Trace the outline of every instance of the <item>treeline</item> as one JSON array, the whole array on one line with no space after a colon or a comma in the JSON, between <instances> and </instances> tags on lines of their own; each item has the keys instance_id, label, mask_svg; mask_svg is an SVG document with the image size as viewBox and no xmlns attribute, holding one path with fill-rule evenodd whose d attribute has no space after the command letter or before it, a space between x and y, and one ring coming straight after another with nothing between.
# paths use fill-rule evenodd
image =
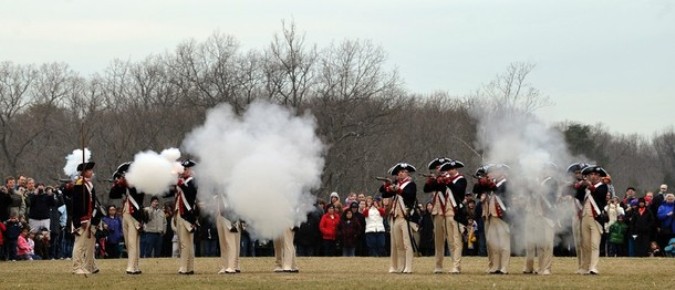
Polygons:
<instances>
[{"instance_id":1,"label":"treeline","mask_svg":"<svg viewBox=\"0 0 675 290\"><path fill-rule=\"evenodd\" d=\"M541 97L536 89L527 86L526 77L533 67L526 64L514 64L487 86L471 96L453 97L441 92L428 95L420 95L406 90L398 73L385 67L386 55L383 49L366 40L347 40L321 48L310 45L292 23L284 27L265 49L243 51L234 37L216 33L202 43L192 40L179 44L173 52L150 56L139 62L115 60L102 73L84 77L72 70L67 64L53 63L38 66L0 62L0 172L4 175L27 175L46 182L62 175L65 156L83 143L93 151L100 183L108 178L118 164L132 159L135 153L149 149L158 150L178 146L190 130L203 122L207 109L226 101L240 113L254 100L263 99L292 108L299 114L310 112L316 117L319 134L328 146L322 188L315 193L325 197L331 191L374 191L378 185L371 176L382 175L394 162L407 161L422 169L430 159L440 154L466 161L470 173L484 161L476 143L477 120L472 113L484 106L520 105L535 110ZM636 135L613 135L600 125L564 123L557 126L565 136L572 153L599 162L611 171L620 194L629 185L645 190L654 190L661 183L675 183L675 134L672 128L649 139ZM259 174L282 174L274 171Z\"/></svg>"}]
</instances>

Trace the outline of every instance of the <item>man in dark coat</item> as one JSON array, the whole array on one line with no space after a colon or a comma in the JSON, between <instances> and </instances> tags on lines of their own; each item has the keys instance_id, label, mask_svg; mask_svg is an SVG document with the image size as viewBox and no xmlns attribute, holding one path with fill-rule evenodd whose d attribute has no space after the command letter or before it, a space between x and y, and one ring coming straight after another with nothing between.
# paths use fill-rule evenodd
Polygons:
<instances>
[{"instance_id":1,"label":"man in dark coat","mask_svg":"<svg viewBox=\"0 0 675 290\"><path fill-rule=\"evenodd\" d=\"M123 213L123 226L122 226L128 259L126 273L133 275L143 273L139 268L140 252L140 233L143 227L143 223L145 222L143 206L143 202L145 194L137 191L135 187L129 185L125 177L126 173L129 169L131 162L126 162L119 166L113 176L114 183L109 193L110 199L118 199L123 198L123 203L122 207Z\"/></svg>"},{"instance_id":2,"label":"man in dark coat","mask_svg":"<svg viewBox=\"0 0 675 290\"><path fill-rule=\"evenodd\" d=\"M76 274L87 274L99 272L94 259L96 229L104 213L97 204L96 194L92 182L94 163L90 162L79 164L76 170L82 174L75 180L72 192L72 226L75 239L72 256L73 262L73 272Z\"/></svg>"},{"instance_id":3,"label":"man in dark coat","mask_svg":"<svg viewBox=\"0 0 675 290\"><path fill-rule=\"evenodd\" d=\"M509 225L509 215L514 213L509 212L509 198L507 188L507 173L509 166L502 164L488 166L487 173L491 183L487 185L491 192L486 200L486 204L483 208L482 214L485 221L485 225L488 255L488 273L493 274L507 274L510 260L511 250L511 239Z\"/></svg>"},{"instance_id":4,"label":"man in dark coat","mask_svg":"<svg viewBox=\"0 0 675 290\"><path fill-rule=\"evenodd\" d=\"M654 215L646 205L646 202L644 198L638 198L638 208L633 214L631 221L631 230L633 235L638 235L635 239L635 252L637 257L647 257L650 245L651 237L655 227L655 219Z\"/></svg>"},{"instance_id":5,"label":"man in dark coat","mask_svg":"<svg viewBox=\"0 0 675 290\"><path fill-rule=\"evenodd\" d=\"M188 275L194 274L194 233L197 227L197 219L198 215L196 211L197 185L191 170L191 168L197 164L189 159L181 163L185 169L178 181L176 193L176 208L174 221L179 240L180 248L180 261L179 274Z\"/></svg>"},{"instance_id":6,"label":"man in dark coat","mask_svg":"<svg viewBox=\"0 0 675 290\"><path fill-rule=\"evenodd\" d=\"M604 210L606 203L608 191L608 186L601 180L609 174L600 166L588 166L581 173L587 177L586 182L586 190L582 205L583 205L581 217L581 229L582 271L587 271L583 274L588 274L595 275L599 274L597 267L599 260L599 252L602 229L602 225L606 216Z\"/></svg>"},{"instance_id":7,"label":"man in dark coat","mask_svg":"<svg viewBox=\"0 0 675 290\"><path fill-rule=\"evenodd\" d=\"M390 273L412 273L413 246L411 222L408 219L413 216L413 211L416 206L416 185L409 174L416 171L415 167L406 163L398 163L389 170L390 174L396 177L396 180L391 182L387 181L381 186L379 190L383 198L389 198L391 204L390 219L391 231L390 229L391 243L391 266L389 270Z\"/></svg>"},{"instance_id":8,"label":"man in dark coat","mask_svg":"<svg viewBox=\"0 0 675 290\"><path fill-rule=\"evenodd\" d=\"M436 160L446 159L442 164L437 165L435 169L438 176L429 177L426 182L424 188L424 192L433 192L432 201L433 207L431 211L434 221L435 261L436 261L434 273L442 273L445 247L447 241L452 255L452 260L453 264L449 272L455 274L459 274L461 269L461 257L463 245L462 232L466 225L466 212L462 202L465 197L467 182L465 178L458 172L458 168L464 167L463 163L457 160L453 160L448 158L439 158ZM430 170L433 165L436 159L429 164Z\"/></svg>"}]
</instances>

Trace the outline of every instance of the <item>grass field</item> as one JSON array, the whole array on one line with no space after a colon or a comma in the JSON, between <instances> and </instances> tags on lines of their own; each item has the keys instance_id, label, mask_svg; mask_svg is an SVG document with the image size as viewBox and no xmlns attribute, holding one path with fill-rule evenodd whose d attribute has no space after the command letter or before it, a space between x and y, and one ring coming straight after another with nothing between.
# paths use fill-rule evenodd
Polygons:
<instances>
[{"instance_id":1,"label":"grass field","mask_svg":"<svg viewBox=\"0 0 675 290\"><path fill-rule=\"evenodd\" d=\"M601 276L574 275L576 259L572 258L554 258L553 275L547 276L525 275L520 273L525 260L519 257L511 258L510 275L487 275L484 271L488 262L485 257L465 257L463 261L463 273L459 275L443 274L433 274L433 257L414 258L414 274L388 274L389 258L298 258L299 273L273 273L273 257L260 258L241 258L242 273L234 275L218 275L218 260L214 258L197 258L195 265L196 275L180 276L176 273L178 266L176 259L141 259L143 274L132 276L125 274L126 259L110 260L96 260L101 272L87 277L71 274L72 261L36 261L0 262L0 289L346 289L491 289L675 289L675 259L657 258L644 259L612 258L601 258L600 267Z\"/></svg>"}]
</instances>

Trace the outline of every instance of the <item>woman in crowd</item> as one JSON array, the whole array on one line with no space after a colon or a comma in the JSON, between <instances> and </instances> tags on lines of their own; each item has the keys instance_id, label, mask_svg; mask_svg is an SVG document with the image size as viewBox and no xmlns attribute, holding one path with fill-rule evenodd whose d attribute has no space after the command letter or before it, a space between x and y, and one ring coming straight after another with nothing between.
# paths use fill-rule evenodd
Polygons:
<instances>
[{"instance_id":1,"label":"woman in crowd","mask_svg":"<svg viewBox=\"0 0 675 290\"><path fill-rule=\"evenodd\" d=\"M319 225L319 228L322 234L324 256L335 256L337 250L336 241L336 233L337 227L340 222L340 216L336 213L336 209L334 205L330 204L327 209L327 213L323 216Z\"/></svg>"},{"instance_id":2,"label":"woman in crowd","mask_svg":"<svg viewBox=\"0 0 675 290\"><path fill-rule=\"evenodd\" d=\"M122 222L120 218L117 214L117 209L114 205L110 205L107 210L108 211L107 216L102 218L103 223L103 227L105 235L105 258L120 258L120 246L119 244L122 239L123 233L122 226Z\"/></svg>"},{"instance_id":3,"label":"woman in crowd","mask_svg":"<svg viewBox=\"0 0 675 290\"><path fill-rule=\"evenodd\" d=\"M384 256L386 255L384 250L385 244L385 230L384 221L385 209L381 204L379 199L373 199L373 196L368 196L365 201L366 201L365 209L362 212L365 218L365 234L368 251L369 256L375 257Z\"/></svg>"},{"instance_id":4,"label":"woman in crowd","mask_svg":"<svg viewBox=\"0 0 675 290\"><path fill-rule=\"evenodd\" d=\"M350 210L346 210L343 214L338 225L337 230L337 235L342 246L342 256L349 257L355 256L356 244L360 242L360 238L362 230L361 222L356 218L354 217L354 213Z\"/></svg>"}]
</instances>

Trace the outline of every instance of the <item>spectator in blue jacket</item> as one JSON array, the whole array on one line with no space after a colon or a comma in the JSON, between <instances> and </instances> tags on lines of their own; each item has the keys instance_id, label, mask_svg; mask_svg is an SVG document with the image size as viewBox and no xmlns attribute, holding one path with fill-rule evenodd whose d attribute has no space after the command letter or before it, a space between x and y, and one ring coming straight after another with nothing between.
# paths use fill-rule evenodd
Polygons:
<instances>
[{"instance_id":1,"label":"spectator in blue jacket","mask_svg":"<svg viewBox=\"0 0 675 290\"><path fill-rule=\"evenodd\" d=\"M123 234L122 223L121 218L117 214L117 209L114 205L110 205L107 210L108 211L108 215L102 218L103 224L103 230L105 237L105 241L104 245L105 249L105 258L120 258L120 242L123 238Z\"/></svg>"},{"instance_id":2,"label":"spectator in blue jacket","mask_svg":"<svg viewBox=\"0 0 675 290\"><path fill-rule=\"evenodd\" d=\"M659 239L658 244L663 248L668 245L669 240L675 237L675 219L674 215L675 205L675 194L669 193L665 195L664 201L659 207L657 213L657 217L660 222L658 232L659 230Z\"/></svg>"}]
</instances>

